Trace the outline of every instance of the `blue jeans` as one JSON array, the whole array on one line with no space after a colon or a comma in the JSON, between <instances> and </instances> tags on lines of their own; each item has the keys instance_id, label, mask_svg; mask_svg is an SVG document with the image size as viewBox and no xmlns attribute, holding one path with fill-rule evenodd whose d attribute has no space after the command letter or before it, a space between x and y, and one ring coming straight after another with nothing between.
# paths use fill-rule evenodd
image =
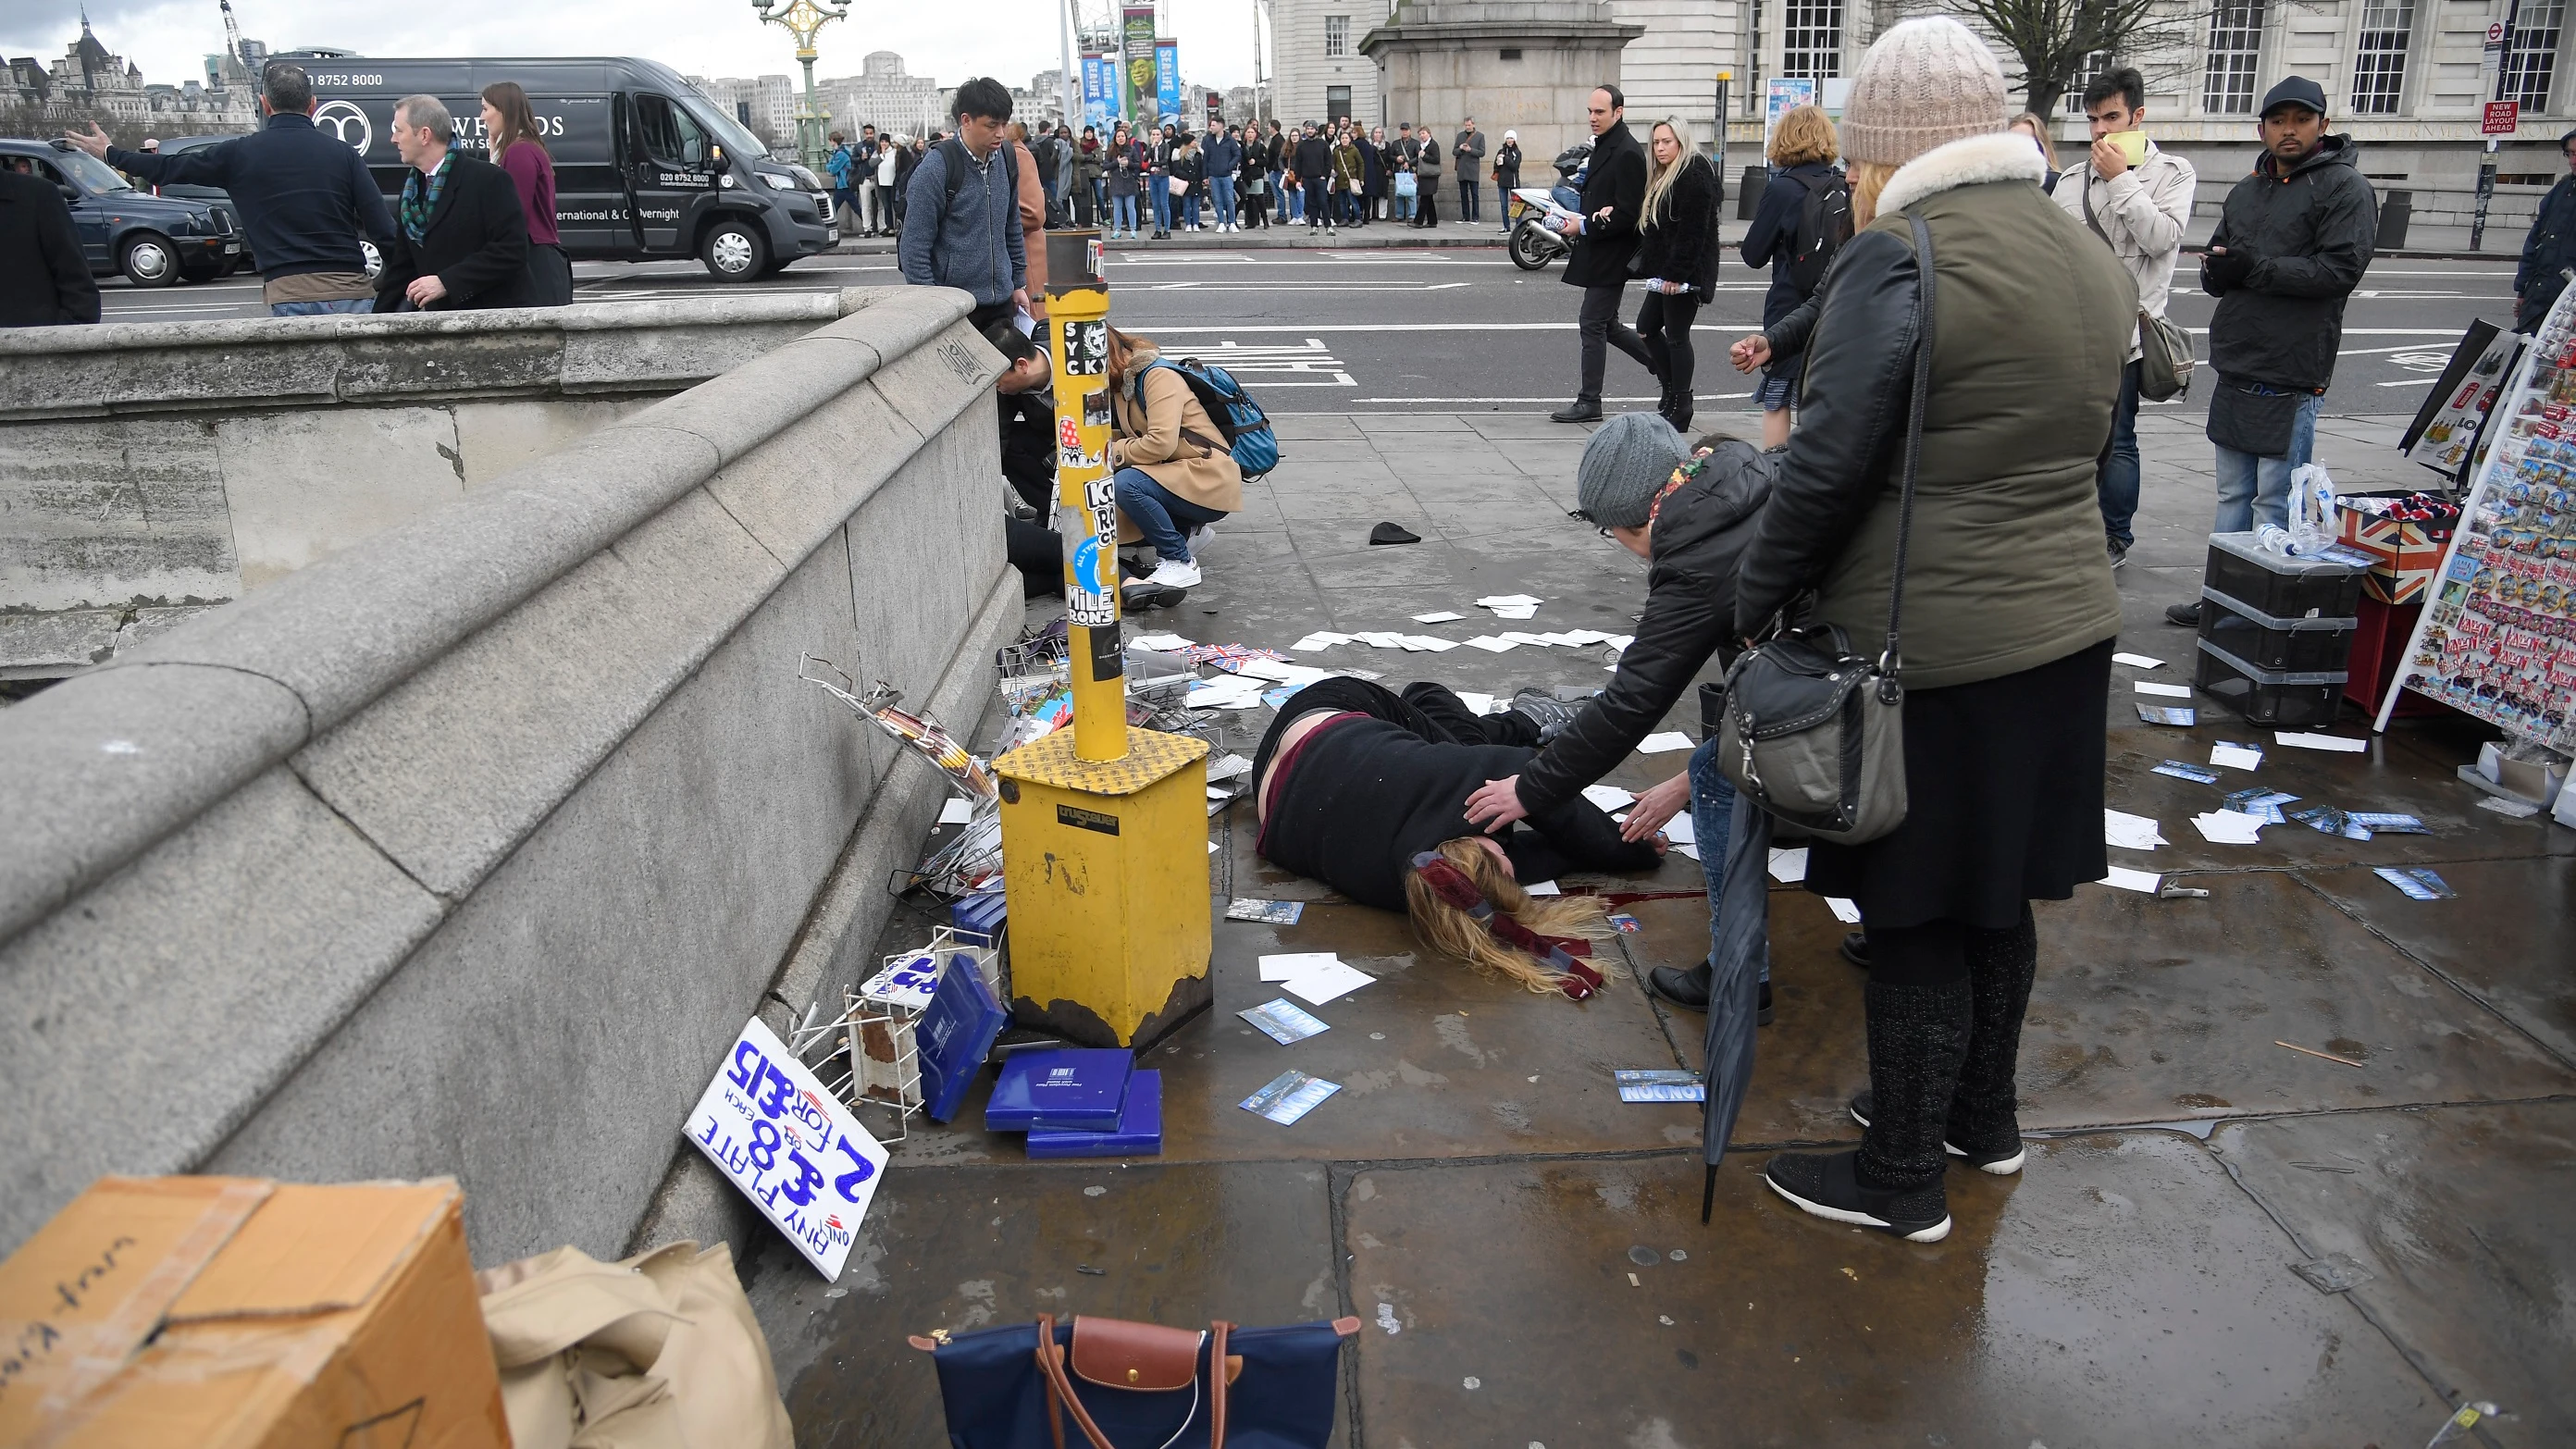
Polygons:
<instances>
[{"instance_id":1,"label":"blue jeans","mask_svg":"<svg viewBox=\"0 0 2576 1449\"><path fill-rule=\"evenodd\" d=\"M2097 499L2107 539L2124 551L2133 543L2132 524L2140 496L2141 464L2136 432L2141 361L2132 360L2125 366L2109 439L2097 463Z\"/></svg>"},{"instance_id":2,"label":"blue jeans","mask_svg":"<svg viewBox=\"0 0 2576 1449\"><path fill-rule=\"evenodd\" d=\"M1304 189L1302 184L1278 193L1285 197L1285 219L1293 223L1303 218Z\"/></svg>"},{"instance_id":3,"label":"blue jeans","mask_svg":"<svg viewBox=\"0 0 2576 1449\"><path fill-rule=\"evenodd\" d=\"M1215 219L1219 225L1234 225L1237 219L1236 194L1236 180L1232 175L1211 178L1209 185L1215 208Z\"/></svg>"},{"instance_id":4,"label":"blue jeans","mask_svg":"<svg viewBox=\"0 0 2576 1449\"><path fill-rule=\"evenodd\" d=\"M1705 874L1710 917L1712 959L1720 915L1724 864L1732 829L1732 818L1737 792L1716 765L1719 740L1713 733L1694 750L1688 768L1691 785L1691 808L1698 849ZM1769 981L1769 967L1766 955L1761 980Z\"/></svg>"},{"instance_id":5,"label":"blue jeans","mask_svg":"<svg viewBox=\"0 0 2576 1449\"><path fill-rule=\"evenodd\" d=\"M1413 194L1399 192L1394 195L1394 220L1410 220L1414 212L1415 198Z\"/></svg>"},{"instance_id":6,"label":"blue jeans","mask_svg":"<svg viewBox=\"0 0 2576 1449\"><path fill-rule=\"evenodd\" d=\"M1132 194L1113 198L1114 218L1113 230L1122 229L1132 235L1138 230L1138 198Z\"/></svg>"},{"instance_id":7,"label":"blue jeans","mask_svg":"<svg viewBox=\"0 0 2576 1449\"><path fill-rule=\"evenodd\" d=\"M1149 187L1153 214L1158 232L1168 232L1171 224L1171 201L1168 176L1157 175L1149 178Z\"/></svg>"},{"instance_id":8,"label":"blue jeans","mask_svg":"<svg viewBox=\"0 0 2576 1449\"><path fill-rule=\"evenodd\" d=\"M1201 193L1197 190L1193 189L1184 196L1182 206L1182 220L1185 225L1193 227L1199 225L1201 202Z\"/></svg>"},{"instance_id":9,"label":"blue jeans","mask_svg":"<svg viewBox=\"0 0 2576 1449\"><path fill-rule=\"evenodd\" d=\"M306 316L334 314L360 314L374 312L375 302L373 298L274 303L269 305L272 317Z\"/></svg>"},{"instance_id":10,"label":"blue jeans","mask_svg":"<svg viewBox=\"0 0 2576 1449\"><path fill-rule=\"evenodd\" d=\"M2250 532L2260 526L2286 527L2286 509L2291 474L2310 460L2320 398L2312 394L2301 399L2286 457L2259 457L2220 446L2216 448L2216 482L2217 502L2214 533Z\"/></svg>"},{"instance_id":11,"label":"blue jeans","mask_svg":"<svg viewBox=\"0 0 2576 1449\"><path fill-rule=\"evenodd\" d=\"M1121 468L1112 479L1117 508L1134 524L1161 561L1190 562L1191 556L1180 525L1191 524L1210 525L1227 515L1171 494L1140 468Z\"/></svg>"}]
</instances>

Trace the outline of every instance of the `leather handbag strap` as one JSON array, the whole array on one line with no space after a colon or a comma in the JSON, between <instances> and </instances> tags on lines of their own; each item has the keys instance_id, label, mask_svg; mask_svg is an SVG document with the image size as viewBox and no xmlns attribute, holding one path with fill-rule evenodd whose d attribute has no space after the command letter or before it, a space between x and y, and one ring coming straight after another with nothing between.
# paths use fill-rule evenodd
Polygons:
<instances>
[{"instance_id":1,"label":"leather handbag strap","mask_svg":"<svg viewBox=\"0 0 2576 1449\"><path fill-rule=\"evenodd\" d=\"M1056 1344L1053 1315L1041 1314L1037 1320L1036 1356L1046 1388L1048 1429L1055 1449L1064 1449L1061 1420L1068 1412L1092 1449L1119 1449L1102 1432L1077 1395L1064 1370L1065 1351ZM1211 1324L1207 1386L1210 1420L1209 1449L1223 1449L1227 1418L1228 1334L1236 1325L1219 1319Z\"/></svg>"},{"instance_id":2,"label":"leather handbag strap","mask_svg":"<svg viewBox=\"0 0 2576 1449\"><path fill-rule=\"evenodd\" d=\"M1899 526L1893 563L1885 647L1878 663L1881 697L1890 702L1901 663L1900 640L1901 604L1924 418L1927 405L1933 341L1932 322L1935 281L1932 242L1927 222L1918 213L1904 212L1911 226L1920 277L1915 304L1915 353L1908 423L1902 465Z\"/></svg>"}]
</instances>

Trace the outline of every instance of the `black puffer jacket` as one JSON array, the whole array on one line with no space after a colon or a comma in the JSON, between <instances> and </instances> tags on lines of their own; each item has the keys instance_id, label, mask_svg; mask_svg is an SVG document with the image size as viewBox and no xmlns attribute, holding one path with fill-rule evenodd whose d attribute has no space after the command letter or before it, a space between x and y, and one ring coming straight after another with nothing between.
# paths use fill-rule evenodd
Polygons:
<instances>
[{"instance_id":1,"label":"black puffer jacket","mask_svg":"<svg viewBox=\"0 0 2576 1449\"><path fill-rule=\"evenodd\" d=\"M2376 193L2356 168L2358 146L2348 137L2331 135L2285 173L2268 152L2231 191L2209 245L2255 258L2251 272L2233 286L2212 283L2208 256L2203 259L2202 288L2220 299L2210 326L2211 366L2224 377L2297 390L2321 390L2331 383L2345 303L2372 259L2376 226Z\"/></svg>"},{"instance_id":2,"label":"black puffer jacket","mask_svg":"<svg viewBox=\"0 0 2576 1449\"><path fill-rule=\"evenodd\" d=\"M1647 604L1634 643L1624 652L1610 686L1586 705L1574 722L1521 771L1518 793L1524 809L1536 816L1551 811L1609 772L1654 729L1713 655L1731 660L1736 574L1786 449L1765 453L1735 438L1715 433L1700 443L1710 453L1695 475L1663 498L1652 527Z\"/></svg>"},{"instance_id":3,"label":"black puffer jacket","mask_svg":"<svg viewBox=\"0 0 2576 1449\"><path fill-rule=\"evenodd\" d=\"M1637 244L1637 229L1647 174L1646 155L1622 121L1597 136L1582 180L1580 210L1586 221L1561 280L1579 286L1624 285ZM1606 220L1596 216L1604 207L1610 211Z\"/></svg>"},{"instance_id":4,"label":"black puffer jacket","mask_svg":"<svg viewBox=\"0 0 2576 1449\"><path fill-rule=\"evenodd\" d=\"M1652 222L1642 229L1633 270L1638 276L1688 283L1702 302L1708 300L1715 284L1721 248L1717 239L1719 187L1713 166L1707 158L1695 153L1684 159Z\"/></svg>"}]
</instances>

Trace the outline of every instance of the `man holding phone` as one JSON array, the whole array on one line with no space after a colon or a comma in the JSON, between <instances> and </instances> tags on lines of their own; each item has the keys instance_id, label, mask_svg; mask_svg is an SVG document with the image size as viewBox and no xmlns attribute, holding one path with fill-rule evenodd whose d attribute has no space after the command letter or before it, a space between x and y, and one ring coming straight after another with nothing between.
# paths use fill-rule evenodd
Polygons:
<instances>
[{"instance_id":1,"label":"man holding phone","mask_svg":"<svg viewBox=\"0 0 2576 1449\"><path fill-rule=\"evenodd\" d=\"M2086 87L2082 99L2091 124L2092 144L2088 163L2062 177L2052 196L2109 246L2136 283L2140 313L2164 317L2170 283L2194 197L2196 174L2189 161L2160 149L2145 135L2145 82L2136 68L2120 67L2103 72ZM2140 347L2134 326L2111 433L2097 465L2097 495L2112 567L2120 567L2133 540L2132 522L2139 501L2141 469L2136 430L2140 393Z\"/></svg>"}]
</instances>

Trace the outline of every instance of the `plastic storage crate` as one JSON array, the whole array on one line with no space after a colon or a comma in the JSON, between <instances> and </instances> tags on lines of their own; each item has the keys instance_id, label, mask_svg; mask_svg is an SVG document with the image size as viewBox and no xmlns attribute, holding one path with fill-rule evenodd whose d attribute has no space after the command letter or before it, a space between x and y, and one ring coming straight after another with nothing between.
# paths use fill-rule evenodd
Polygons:
<instances>
[{"instance_id":1,"label":"plastic storage crate","mask_svg":"<svg viewBox=\"0 0 2576 1449\"><path fill-rule=\"evenodd\" d=\"M2347 671L2267 671L2228 653L2205 638L2198 642L2195 688L2256 724L2296 727L2327 724L2337 716Z\"/></svg>"},{"instance_id":2,"label":"plastic storage crate","mask_svg":"<svg viewBox=\"0 0 2576 1449\"><path fill-rule=\"evenodd\" d=\"M2356 612L2366 568L2360 565L2324 559L2291 557L2268 553L2259 546L2257 533L2212 534L2204 578L2204 589L2226 597L2247 612L2282 619L2318 618L2351 619Z\"/></svg>"},{"instance_id":3,"label":"plastic storage crate","mask_svg":"<svg viewBox=\"0 0 2576 1449\"><path fill-rule=\"evenodd\" d=\"M2283 618L2259 611L2241 601L2205 586L2199 636L2226 655L2243 660L2258 669L2301 673L2345 669L2354 639L2358 620L2353 617Z\"/></svg>"}]
</instances>

